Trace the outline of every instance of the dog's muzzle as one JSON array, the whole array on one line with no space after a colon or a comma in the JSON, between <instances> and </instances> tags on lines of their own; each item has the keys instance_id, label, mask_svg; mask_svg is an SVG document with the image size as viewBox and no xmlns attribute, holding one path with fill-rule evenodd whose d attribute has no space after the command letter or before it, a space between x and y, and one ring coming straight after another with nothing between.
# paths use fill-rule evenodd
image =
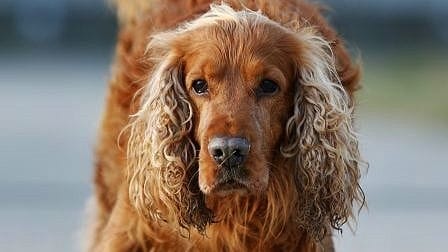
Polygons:
<instances>
[{"instance_id":1,"label":"dog's muzzle","mask_svg":"<svg viewBox=\"0 0 448 252\"><path fill-rule=\"evenodd\" d=\"M215 137L209 142L208 149L209 153L217 166L218 173L216 182L213 191L219 193L225 194L234 191L248 191L247 185L248 171L244 165L250 150L250 145L248 140L244 138L234 137Z\"/></svg>"}]
</instances>

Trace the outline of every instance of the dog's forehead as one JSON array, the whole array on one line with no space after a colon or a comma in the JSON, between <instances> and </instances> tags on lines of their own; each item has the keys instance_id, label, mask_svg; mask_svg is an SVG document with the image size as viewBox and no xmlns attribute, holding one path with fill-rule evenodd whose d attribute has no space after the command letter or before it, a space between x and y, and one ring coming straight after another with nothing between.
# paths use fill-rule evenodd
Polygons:
<instances>
[{"instance_id":1,"label":"dog's forehead","mask_svg":"<svg viewBox=\"0 0 448 252\"><path fill-rule=\"evenodd\" d=\"M279 29L279 25L273 25L272 22L251 24L249 19L248 23L242 24L228 24L218 23L187 31L176 39L175 47L182 57L187 83L195 79L203 78L209 81L231 84L239 84L246 83L249 89L263 78L273 79L284 85L295 78L298 45L295 36L285 29Z\"/></svg>"},{"instance_id":2,"label":"dog's forehead","mask_svg":"<svg viewBox=\"0 0 448 252\"><path fill-rule=\"evenodd\" d=\"M186 72L192 74L197 74L211 77L214 79L221 79L228 75L236 75L241 74L246 75L252 73L258 73L263 71L271 63L265 58L245 53L237 55L232 57L221 52L218 52L204 48L195 55L192 55L186 59Z\"/></svg>"},{"instance_id":3,"label":"dog's forehead","mask_svg":"<svg viewBox=\"0 0 448 252\"><path fill-rule=\"evenodd\" d=\"M206 53L210 56L220 60L224 60L231 61L236 59L259 58L266 58L273 54L279 53L289 54L288 50L291 49L292 40L292 34L285 29L279 29L279 25L275 25L271 22L263 22L251 20L247 20L247 22L241 23L236 23L223 21L201 27L191 30L185 30L176 42L177 46L182 48L185 53Z\"/></svg>"},{"instance_id":4,"label":"dog's forehead","mask_svg":"<svg viewBox=\"0 0 448 252\"><path fill-rule=\"evenodd\" d=\"M272 44L261 41L248 45L238 41L221 41L217 44L210 40L210 43L205 44L198 49L184 57L185 70L187 75L193 75L197 77L208 77L209 79L220 80L231 78L241 78L246 80L270 73L275 73L279 71L283 72L285 78L292 77L295 63L294 54Z\"/></svg>"}]
</instances>

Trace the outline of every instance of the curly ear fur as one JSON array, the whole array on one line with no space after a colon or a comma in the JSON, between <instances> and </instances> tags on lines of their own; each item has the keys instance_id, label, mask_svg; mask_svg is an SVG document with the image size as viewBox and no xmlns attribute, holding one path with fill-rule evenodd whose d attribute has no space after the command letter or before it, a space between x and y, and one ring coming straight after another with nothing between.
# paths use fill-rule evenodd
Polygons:
<instances>
[{"instance_id":1,"label":"curly ear fur","mask_svg":"<svg viewBox=\"0 0 448 252\"><path fill-rule=\"evenodd\" d=\"M182 67L178 57L164 48L166 53L160 58L161 62L156 66L154 71L141 99L140 109L133 117L133 121L130 125L131 131L128 148L128 176L130 200L140 214L146 218L157 221L162 220L179 226L188 229L191 224L201 232L205 230L206 225L212 221L213 217L211 211L206 208L203 196L200 192L197 183L197 153L195 145L190 136L193 125L193 115L192 106L183 87ZM159 41L154 38L148 47L163 52L161 46L167 46L167 41Z\"/></svg>"},{"instance_id":2,"label":"curly ear fur","mask_svg":"<svg viewBox=\"0 0 448 252\"><path fill-rule=\"evenodd\" d=\"M335 68L335 64L330 45L322 38L318 36L311 29L303 29L297 36L302 47L301 54L298 64L299 82L295 93L293 115L288 121L286 127L286 140L281 150L283 155L291 160L296 168L295 181L300 198L298 202L298 220L301 226L308 231L311 236L317 239L322 239L326 234L329 225L338 230L353 216L352 208L355 203L364 204L364 195L359 185L361 161L356 133L353 128L353 104L340 82Z\"/></svg>"}]
</instances>

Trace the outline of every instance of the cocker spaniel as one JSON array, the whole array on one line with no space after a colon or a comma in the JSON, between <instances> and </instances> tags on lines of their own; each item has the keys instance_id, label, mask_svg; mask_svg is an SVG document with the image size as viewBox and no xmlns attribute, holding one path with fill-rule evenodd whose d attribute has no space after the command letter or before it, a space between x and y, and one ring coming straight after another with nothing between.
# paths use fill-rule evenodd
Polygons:
<instances>
[{"instance_id":1,"label":"cocker spaniel","mask_svg":"<svg viewBox=\"0 0 448 252\"><path fill-rule=\"evenodd\" d=\"M95 214L91 227L89 251L333 251L332 230L341 230L341 226L354 217L354 211L364 204L364 195L359 183L362 160L359 153L357 135L353 126L353 93L358 88L359 66L351 60L341 40L323 18L317 5L298 0L231 0L215 3L209 0L116 0L120 23L116 57L110 84L96 152L95 193Z\"/></svg>"}]
</instances>

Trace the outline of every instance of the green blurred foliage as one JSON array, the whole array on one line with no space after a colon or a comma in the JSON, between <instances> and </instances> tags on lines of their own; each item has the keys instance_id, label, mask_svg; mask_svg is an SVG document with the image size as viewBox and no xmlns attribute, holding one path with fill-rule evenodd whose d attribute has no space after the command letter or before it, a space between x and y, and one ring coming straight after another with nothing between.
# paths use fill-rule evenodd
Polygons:
<instances>
[{"instance_id":1,"label":"green blurred foliage","mask_svg":"<svg viewBox=\"0 0 448 252\"><path fill-rule=\"evenodd\" d=\"M399 50L393 53L384 53L378 52L372 55L367 55L363 57L363 66L364 70L363 81L363 88L358 95L358 101L361 113L380 115L388 117L401 117L419 120L428 120L440 123L448 124L448 51L444 50L435 50L431 48L421 48L412 50Z\"/></svg>"}]
</instances>

